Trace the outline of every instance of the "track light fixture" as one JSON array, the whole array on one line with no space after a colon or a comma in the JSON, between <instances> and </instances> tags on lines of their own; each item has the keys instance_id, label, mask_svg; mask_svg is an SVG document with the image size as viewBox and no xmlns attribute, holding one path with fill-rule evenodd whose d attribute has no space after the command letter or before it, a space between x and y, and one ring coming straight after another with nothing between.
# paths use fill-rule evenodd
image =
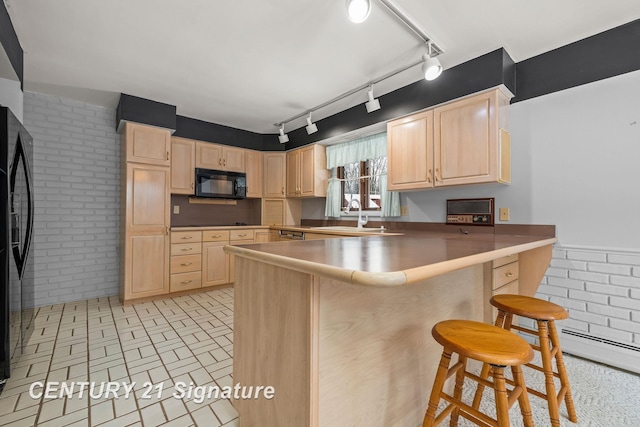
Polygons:
<instances>
[{"instance_id":1,"label":"track light fixture","mask_svg":"<svg viewBox=\"0 0 640 427\"><path fill-rule=\"evenodd\" d=\"M365 21L368 17L371 11L371 4L370 0L347 0L346 5L348 18L355 23L361 23Z\"/></svg>"},{"instance_id":2,"label":"track light fixture","mask_svg":"<svg viewBox=\"0 0 640 427\"><path fill-rule=\"evenodd\" d=\"M306 130L309 135L314 133L318 131L317 125L316 124L312 122L311 116L311 112L309 112L309 114L306 120L307 122Z\"/></svg>"},{"instance_id":3,"label":"track light fixture","mask_svg":"<svg viewBox=\"0 0 640 427\"><path fill-rule=\"evenodd\" d=\"M368 95L368 101L365 105L368 113L379 110L381 108L380 103L378 99L374 98L373 91L373 85L370 85L369 90L367 93Z\"/></svg>"},{"instance_id":4,"label":"track light fixture","mask_svg":"<svg viewBox=\"0 0 640 427\"><path fill-rule=\"evenodd\" d=\"M438 59L434 57L431 57L432 53L432 43L430 42L428 43L429 51L423 55L423 59L422 72L425 79L429 81L434 80L439 77L443 70L443 68Z\"/></svg>"},{"instance_id":5,"label":"track light fixture","mask_svg":"<svg viewBox=\"0 0 640 427\"><path fill-rule=\"evenodd\" d=\"M289 141L288 135L284 133L284 123L281 123L280 126L279 134L278 138L280 143L283 144Z\"/></svg>"}]
</instances>

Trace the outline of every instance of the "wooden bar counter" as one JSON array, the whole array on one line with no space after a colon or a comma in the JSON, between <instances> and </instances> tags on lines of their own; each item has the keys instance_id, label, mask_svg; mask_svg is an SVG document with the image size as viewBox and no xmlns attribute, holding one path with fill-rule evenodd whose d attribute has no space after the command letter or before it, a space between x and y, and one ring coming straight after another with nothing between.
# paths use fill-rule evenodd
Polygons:
<instances>
[{"instance_id":1,"label":"wooden bar counter","mask_svg":"<svg viewBox=\"0 0 640 427\"><path fill-rule=\"evenodd\" d=\"M410 235L355 237L321 240L268 243L225 247L225 251L236 256L234 319L233 381L237 384L251 386L274 386L276 397L234 401L241 427L262 427L421 426L441 350L429 333L436 322L451 318L489 321L488 299L492 290L486 274L493 260L518 254L520 293L533 296L550 262L553 237L476 234L415 233Z\"/></svg>"}]
</instances>

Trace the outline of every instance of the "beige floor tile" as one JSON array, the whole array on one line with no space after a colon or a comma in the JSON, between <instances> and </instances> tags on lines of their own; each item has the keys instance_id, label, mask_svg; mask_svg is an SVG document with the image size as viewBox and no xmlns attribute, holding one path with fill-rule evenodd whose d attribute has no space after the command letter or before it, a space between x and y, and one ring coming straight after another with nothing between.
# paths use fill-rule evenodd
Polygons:
<instances>
[{"instance_id":1,"label":"beige floor tile","mask_svg":"<svg viewBox=\"0 0 640 427\"><path fill-rule=\"evenodd\" d=\"M115 417L112 399L95 404L91 404L90 408L91 424L94 426L113 420Z\"/></svg>"},{"instance_id":2,"label":"beige floor tile","mask_svg":"<svg viewBox=\"0 0 640 427\"><path fill-rule=\"evenodd\" d=\"M195 426L193 420L190 415L187 414L161 425L161 427L188 427Z\"/></svg>"},{"instance_id":3,"label":"beige floor tile","mask_svg":"<svg viewBox=\"0 0 640 427\"><path fill-rule=\"evenodd\" d=\"M145 427L155 427L165 423L168 421L163 411L160 403L156 403L140 410L143 422Z\"/></svg>"},{"instance_id":4,"label":"beige floor tile","mask_svg":"<svg viewBox=\"0 0 640 427\"><path fill-rule=\"evenodd\" d=\"M238 415L236 411L228 400L224 399L220 399L210 405L220 422L224 424L238 417Z\"/></svg>"},{"instance_id":5,"label":"beige floor tile","mask_svg":"<svg viewBox=\"0 0 640 427\"><path fill-rule=\"evenodd\" d=\"M126 414L139 410L136 403L135 395L130 395L126 399L123 393L120 398L113 400L114 404L115 416L119 418Z\"/></svg>"},{"instance_id":6,"label":"beige floor tile","mask_svg":"<svg viewBox=\"0 0 640 427\"><path fill-rule=\"evenodd\" d=\"M38 423L50 420L62 416L64 413L64 399L57 398L52 400L45 400L40 411L38 419Z\"/></svg>"},{"instance_id":7,"label":"beige floor tile","mask_svg":"<svg viewBox=\"0 0 640 427\"><path fill-rule=\"evenodd\" d=\"M196 410L191 414L197 426L216 427L221 425L215 414L211 408L207 405Z\"/></svg>"},{"instance_id":8,"label":"beige floor tile","mask_svg":"<svg viewBox=\"0 0 640 427\"><path fill-rule=\"evenodd\" d=\"M88 425L87 421L88 417L88 411L89 410L86 409L68 413L62 416L45 421L42 420L42 412L39 418L37 424L38 427L66 427L72 425L84 425L84 426Z\"/></svg>"}]
</instances>

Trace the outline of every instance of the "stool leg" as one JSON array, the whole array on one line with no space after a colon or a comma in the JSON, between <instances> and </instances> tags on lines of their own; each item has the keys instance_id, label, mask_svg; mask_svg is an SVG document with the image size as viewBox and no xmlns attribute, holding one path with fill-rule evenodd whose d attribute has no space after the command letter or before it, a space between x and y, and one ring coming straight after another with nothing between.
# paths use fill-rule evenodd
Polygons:
<instances>
[{"instance_id":1,"label":"stool leg","mask_svg":"<svg viewBox=\"0 0 640 427\"><path fill-rule=\"evenodd\" d=\"M540 350L544 372L546 393L550 418L552 427L560 427L558 403L554 379L552 362L550 352L548 330L548 321L542 320L538 320L538 333L540 341Z\"/></svg>"},{"instance_id":2,"label":"stool leg","mask_svg":"<svg viewBox=\"0 0 640 427\"><path fill-rule=\"evenodd\" d=\"M491 365L494 386L496 404L497 424L498 427L510 427L508 411L509 407L508 404L508 400L504 375L504 368L501 366Z\"/></svg>"},{"instance_id":3,"label":"stool leg","mask_svg":"<svg viewBox=\"0 0 640 427\"><path fill-rule=\"evenodd\" d=\"M534 427L532 416L531 408L529 400L526 386L521 366L517 365L511 367L515 385L521 387L521 392L518 398L520 409L525 427Z\"/></svg>"},{"instance_id":4,"label":"stool leg","mask_svg":"<svg viewBox=\"0 0 640 427\"><path fill-rule=\"evenodd\" d=\"M428 406L423 423L423 427L432 427L434 424L437 408L440 400L440 395L443 389L447 376L448 369L451 361L451 351L445 348L442 354L441 359L439 364L428 404Z\"/></svg>"},{"instance_id":5,"label":"stool leg","mask_svg":"<svg viewBox=\"0 0 640 427\"><path fill-rule=\"evenodd\" d=\"M498 315L494 323L495 326L502 328L503 326L505 315L506 314L504 311L500 310L498 310Z\"/></svg>"},{"instance_id":6,"label":"stool leg","mask_svg":"<svg viewBox=\"0 0 640 427\"><path fill-rule=\"evenodd\" d=\"M455 400L462 401L462 391L464 382L466 367L466 357L460 356L458 361L462 363L462 367L456 372L455 386L453 396ZM451 415L450 422L450 427L454 427L458 425L459 411L459 407L456 405Z\"/></svg>"},{"instance_id":7,"label":"stool leg","mask_svg":"<svg viewBox=\"0 0 640 427\"><path fill-rule=\"evenodd\" d=\"M577 423L577 417L574 404L571 393L571 390L568 377L564 363L562 352L556 327L554 321L550 321L548 325L549 327L549 334L552 346L557 349L556 354L556 363L561 384L561 388L566 389L564 397L567 408L569 418L573 423Z\"/></svg>"},{"instance_id":8,"label":"stool leg","mask_svg":"<svg viewBox=\"0 0 640 427\"><path fill-rule=\"evenodd\" d=\"M480 405L485 387L486 386L478 382L478 385L474 397L472 405L472 409L478 409ZM488 379L490 368L490 364L484 363L480 374L480 378L484 379Z\"/></svg>"}]
</instances>

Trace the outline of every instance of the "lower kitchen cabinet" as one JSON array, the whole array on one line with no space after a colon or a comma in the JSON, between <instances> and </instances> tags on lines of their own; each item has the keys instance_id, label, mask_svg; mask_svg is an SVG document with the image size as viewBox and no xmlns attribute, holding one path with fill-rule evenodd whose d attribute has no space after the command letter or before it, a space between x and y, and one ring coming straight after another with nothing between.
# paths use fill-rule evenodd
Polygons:
<instances>
[{"instance_id":1,"label":"lower kitchen cabinet","mask_svg":"<svg viewBox=\"0 0 640 427\"><path fill-rule=\"evenodd\" d=\"M229 283L229 256L224 252L223 248L229 241L223 242L204 242L202 245L202 286L214 286Z\"/></svg>"},{"instance_id":2,"label":"lower kitchen cabinet","mask_svg":"<svg viewBox=\"0 0 640 427\"><path fill-rule=\"evenodd\" d=\"M202 247L201 243L202 237L202 233L198 231L192 231L188 232L171 232L170 282L169 291L174 292L199 288L202 286L201 281Z\"/></svg>"},{"instance_id":3,"label":"lower kitchen cabinet","mask_svg":"<svg viewBox=\"0 0 640 427\"><path fill-rule=\"evenodd\" d=\"M491 296L502 294L519 294L519 264L518 255L516 254L497 259L485 265L485 282L488 282L490 290L486 298L487 310L485 310L485 320L489 323L493 323L497 316L497 309L489 304L489 300Z\"/></svg>"},{"instance_id":4,"label":"lower kitchen cabinet","mask_svg":"<svg viewBox=\"0 0 640 427\"><path fill-rule=\"evenodd\" d=\"M124 269L125 273L124 282L124 300L146 297L169 293L169 265L167 261L169 257L169 244L166 234L158 235L136 235L128 237L125 250ZM157 262L149 262L149 260L157 260Z\"/></svg>"}]
</instances>

